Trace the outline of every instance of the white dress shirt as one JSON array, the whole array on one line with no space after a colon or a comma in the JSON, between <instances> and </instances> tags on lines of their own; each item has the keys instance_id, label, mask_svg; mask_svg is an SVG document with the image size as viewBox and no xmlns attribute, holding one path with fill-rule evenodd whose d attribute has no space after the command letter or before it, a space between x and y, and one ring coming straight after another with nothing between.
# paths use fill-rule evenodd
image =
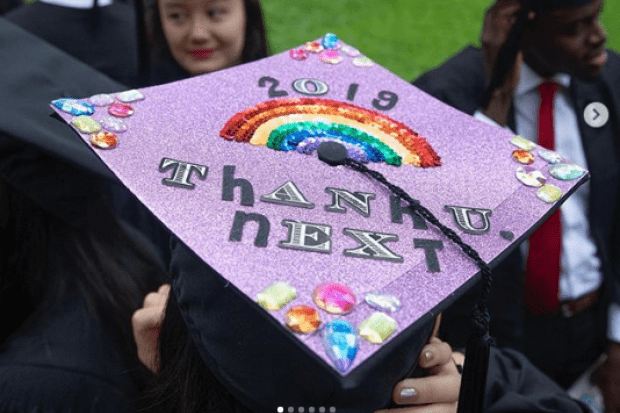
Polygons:
<instances>
[{"instance_id":1,"label":"white dress shirt","mask_svg":"<svg viewBox=\"0 0 620 413\"><path fill-rule=\"evenodd\" d=\"M599 289L603 281L600 269L601 265L596 246L591 236L589 220L588 219L590 185L587 181L571 196L567 199L561 207L562 242L561 259L561 270L559 286L559 300L573 300ZM569 96L570 76L566 74L557 74L551 79L560 85L554 99L554 113L555 150L572 162L587 168L586 160L575 110ZM544 80L525 63L521 67L518 84L515 90L513 102L515 113L516 133L534 142L538 141L538 110L540 103L539 86ZM620 305L611 304L609 311L608 337L613 341L620 342ZM474 115L477 119L496 124L479 110ZM524 258L527 256L527 241L521 245Z\"/></svg>"}]
</instances>

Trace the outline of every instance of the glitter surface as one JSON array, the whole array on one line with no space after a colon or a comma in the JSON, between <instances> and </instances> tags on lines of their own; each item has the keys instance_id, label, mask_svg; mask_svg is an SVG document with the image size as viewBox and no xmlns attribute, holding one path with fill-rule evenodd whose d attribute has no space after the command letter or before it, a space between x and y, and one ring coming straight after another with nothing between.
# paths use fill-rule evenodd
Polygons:
<instances>
[{"instance_id":1,"label":"glitter surface","mask_svg":"<svg viewBox=\"0 0 620 413\"><path fill-rule=\"evenodd\" d=\"M488 262L495 260L506 248L513 247L563 198L551 205L537 199L535 191L515 179L516 162L509 155L516 148L510 141L514 134L476 120L432 98L378 65L357 70L348 64L326 65L313 54L305 62L292 61L288 51L251 63L165 85L140 90L148 98L134 103L135 114L123 120L129 125L117 149L95 152L137 197L170 229L216 272L237 288L282 330L331 366L320 334L294 335L285 326L286 308L267 312L253 302L258 293L274 282L293 279L298 299L309 303L316 285L334 281L348 285L360 297L374 290L397 296L403 307L391 315L400 326L386 345L473 277L479 268L445 237L432 229L414 229L410 217L403 213L402 223L393 222L391 192L367 177L345 166L331 167L318 160L316 155L277 151L236 140L255 137L261 125L273 130L279 116L297 116L294 105L305 107L304 96L290 86L300 78L320 79L330 87L326 99L338 102L340 107L321 106L335 113L305 113L295 122L309 120L303 116L337 116L351 120L352 113L379 113L376 124L359 124L374 131L405 137L423 137L440 158L441 167L397 167L383 163L372 164L372 169L384 174L388 180L402 188L454 230ZM322 253L280 247L292 234L291 226L281 225L282 221L321 224L329 228L329 252ZM399 262L348 255L343 252L357 250L361 242L346 231L350 228L396 235L398 239L383 244L403 260ZM470 235L457 227L445 204L491 209L491 231L483 235ZM190 175L195 189L162 185L162 178L170 178L173 171L158 172L163 157L209 167L205 181ZM229 241L236 212L259 213L271 222L265 248L255 246L256 228L247 222L240 241ZM327 187L374 195L368 218L341 199L342 209L336 213L325 208L333 203L333 195L325 191ZM244 179L251 184L254 193L252 206L241 205L238 187L232 201L221 200L225 166L234 166L234 179ZM442 240L444 248L437 252L441 272L428 272L423 248L414 248L413 239ZM383 347L363 340L345 376ZM303 197L315 207L302 209L289 204L261 202L259 197L275 192L281 200ZM356 327L375 310L364 304L343 317ZM284 101L283 113L269 113L269 121L263 122L253 118L264 111L265 102ZM575 180L553 182L566 195L586 180L586 175ZM327 242L325 232L308 229L306 241ZM382 91L393 92L399 99L393 107L383 111L389 96ZM271 87L289 94L281 100L268 97ZM539 156L531 166L544 172L549 164ZM279 83L258 87L260 79L268 74ZM96 107L95 120L108 115L106 107ZM276 190L291 181L298 192ZM227 124L234 133L223 139L219 134ZM69 124L73 116L53 108ZM352 101L347 99L352 84L358 85ZM512 240L499 236L501 230L515 234ZM337 317L321 312L325 323ZM87 144L91 135L80 136ZM281 108L275 103L268 110ZM204 99L217 95L223 99ZM349 104L357 108L346 112Z\"/></svg>"}]
</instances>

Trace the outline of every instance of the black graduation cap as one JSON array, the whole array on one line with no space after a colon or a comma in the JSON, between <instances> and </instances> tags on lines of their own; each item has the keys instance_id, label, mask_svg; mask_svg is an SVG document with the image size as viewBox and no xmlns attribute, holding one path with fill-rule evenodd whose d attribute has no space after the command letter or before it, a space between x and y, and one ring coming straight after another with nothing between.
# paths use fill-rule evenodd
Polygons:
<instances>
[{"instance_id":1,"label":"black graduation cap","mask_svg":"<svg viewBox=\"0 0 620 413\"><path fill-rule=\"evenodd\" d=\"M3 178L38 202L41 206L70 223L82 222L93 194L100 190L100 186L115 179L108 169L83 143L75 139L58 119L50 116L49 101L61 97L79 96L97 91L118 90L124 87L4 19L0 17L0 36L4 39L0 48L0 59L7 64L0 65L1 93L0 109L2 116L0 123L0 167Z\"/></svg>"},{"instance_id":2,"label":"black graduation cap","mask_svg":"<svg viewBox=\"0 0 620 413\"><path fill-rule=\"evenodd\" d=\"M587 171L565 160L562 175L537 145L474 119L439 102L384 69L330 33L323 38L263 60L165 85L109 95L105 105L101 97L52 102L52 107L79 133L115 174L176 236L172 245L173 299L178 305L205 363L232 394L254 411L275 411L280 406L334 406L339 411L370 411L388 404L394 384L410 374L430 333L433 318L484 275L488 286L489 269L523 239L587 178ZM479 394L484 382L488 319L483 302L477 313L476 351L467 353L462 395ZM481 396L462 396L460 411L477 411ZM336 145L331 151L315 156L328 145Z\"/></svg>"},{"instance_id":3,"label":"black graduation cap","mask_svg":"<svg viewBox=\"0 0 620 413\"><path fill-rule=\"evenodd\" d=\"M88 145L75 136L49 107L49 100L121 90L125 87L10 22L0 16L0 60L7 63L0 65L0 148L0 175L6 182L28 196L49 213L63 220L66 224L76 227L92 224L94 204L106 200L125 229L155 256L161 256L167 248L167 234L151 215L116 178L102 161L90 150Z\"/></svg>"}]
</instances>

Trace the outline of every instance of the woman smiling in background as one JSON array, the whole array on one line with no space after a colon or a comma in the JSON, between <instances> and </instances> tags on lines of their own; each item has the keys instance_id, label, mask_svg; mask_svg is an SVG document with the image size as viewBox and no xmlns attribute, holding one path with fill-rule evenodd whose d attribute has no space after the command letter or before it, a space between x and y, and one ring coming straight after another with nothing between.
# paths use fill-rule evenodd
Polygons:
<instances>
[{"instance_id":1,"label":"woman smiling in background","mask_svg":"<svg viewBox=\"0 0 620 413\"><path fill-rule=\"evenodd\" d=\"M153 66L150 75L150 84L159 84L211 72L266 57L268 51L261 8L258 0L154 0L149 6L149 25Z\"/></svg>"}]
</instances>

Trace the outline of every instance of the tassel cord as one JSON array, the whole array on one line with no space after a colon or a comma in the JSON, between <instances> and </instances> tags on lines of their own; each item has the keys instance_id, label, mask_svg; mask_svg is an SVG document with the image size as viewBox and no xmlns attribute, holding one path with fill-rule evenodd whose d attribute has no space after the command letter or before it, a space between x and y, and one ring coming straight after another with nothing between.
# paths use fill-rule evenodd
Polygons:
<instances>
[{"instance_id":1,"label":"tassel cord","mask_svg":"<svg viewBox=\"0 0 620 413\"><path fill-rule=\"evenodd\" d=\"M492 273L489 266L482 260L477 251L463 241L458 234L451 229L442 224L430 211L408 195L403 189L389 182L381 173L371 170L363 164L357 161L348 158L344 160L344 164L370 177L384 185L393 193L401 199L407 202L413 210L442 232L447 237L461 248L466 255L476 262L482 273L482 288L480 298L472 314L475 330L474 334L479 337L488 336L490 317L487 304L492 283Z\"/></svg>"}]
</instances>

